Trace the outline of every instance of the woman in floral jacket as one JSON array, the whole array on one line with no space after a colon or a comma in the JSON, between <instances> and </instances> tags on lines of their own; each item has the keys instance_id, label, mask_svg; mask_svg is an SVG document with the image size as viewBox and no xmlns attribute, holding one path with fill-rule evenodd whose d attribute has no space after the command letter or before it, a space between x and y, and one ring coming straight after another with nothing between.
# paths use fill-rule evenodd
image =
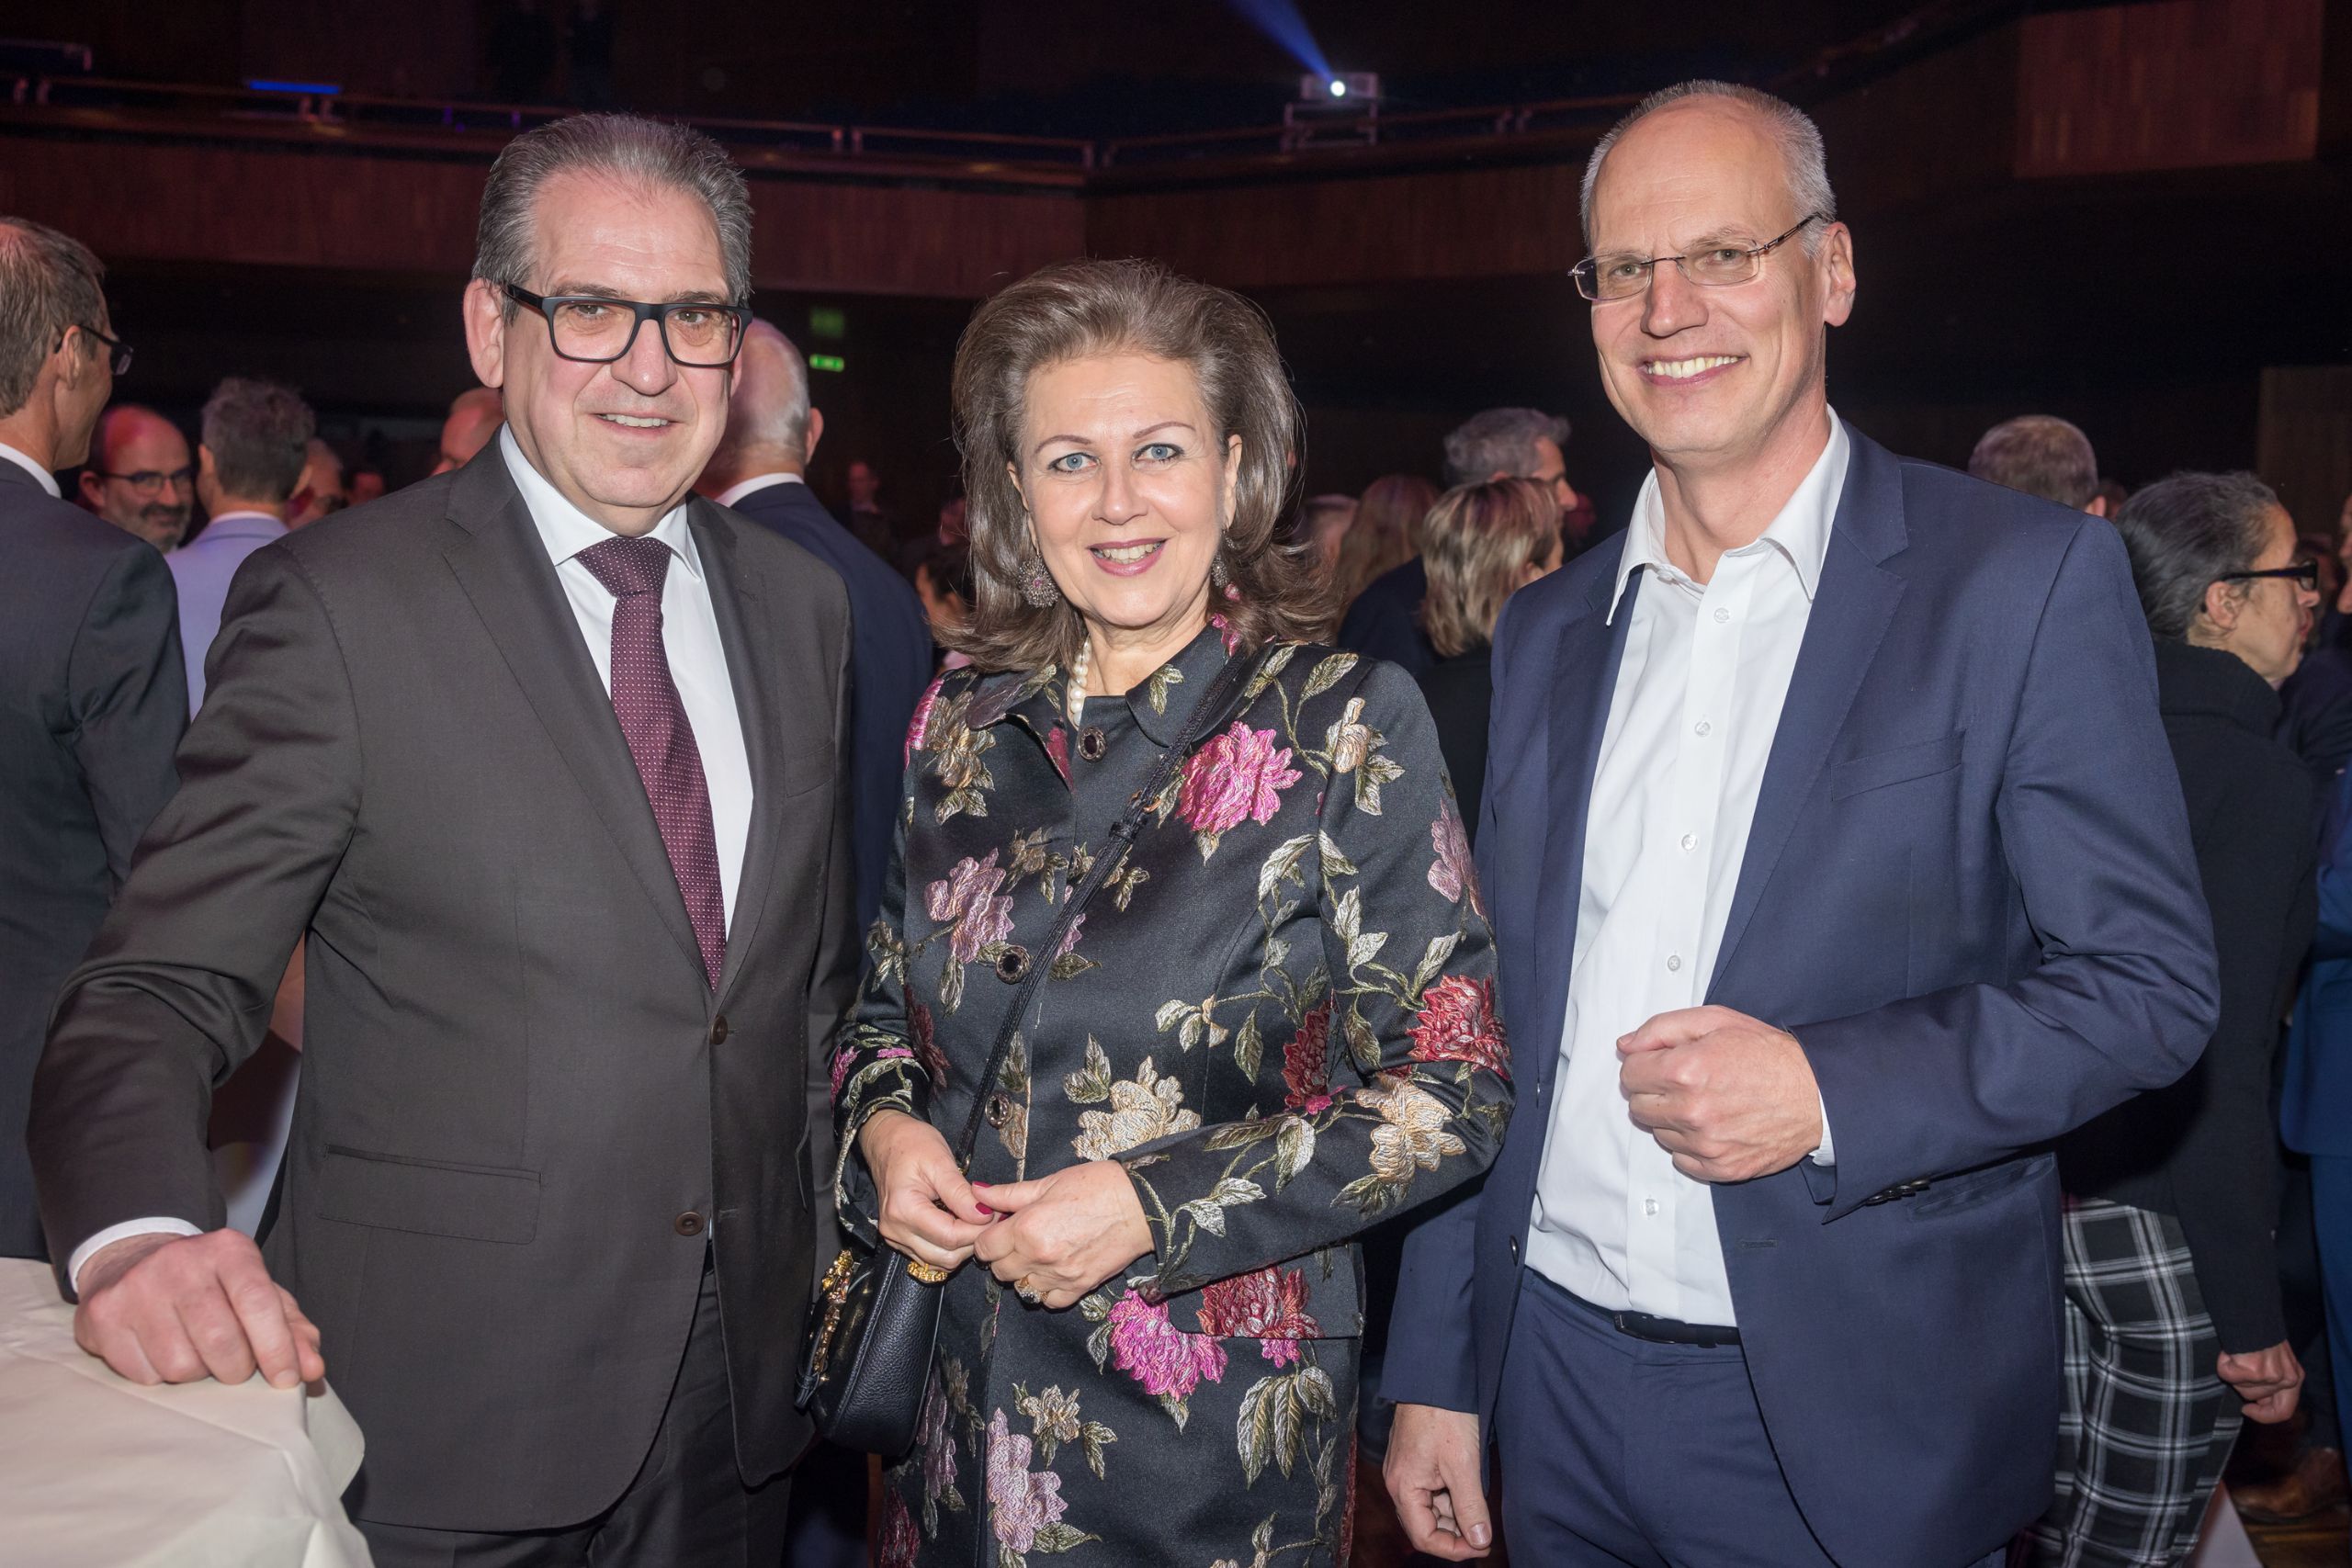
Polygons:
<instances>
[{"instance_id":1,"label":"woman in floral jacket","mask_svg":"<svg viewBox=\"0 0 2352 1568\"><path fill-rule=\"evenodd\" d=\"M1496 1151L1511 1103L1487 924L1428 712L1408 676L1308 642L1319 614L1303 559L1272 541L1292 476L1298 418L1262 317L1238 298L1133 262L1051 267L983 305L960 344L955 378L979 601L959 643L976 662L934 685L911 724L897 853L871 942L874 974L832 1061L843 1223L953 1275L915 1452L888 1478L882 1561L1022 1568L1037 1555L1080 1563L1302 1568L1347 1559L1361 1270L1351 1236L1481 1172ZM1069 937L1045 953L1058 910L1231 659L1248 661L1249 681L1199 726L1201 739ZM976 1082L1030 965L1048 966L1001 1072ZM966 1179L947 1145L978 1098L986 1127Z\"/></svg>"}]
</instances>

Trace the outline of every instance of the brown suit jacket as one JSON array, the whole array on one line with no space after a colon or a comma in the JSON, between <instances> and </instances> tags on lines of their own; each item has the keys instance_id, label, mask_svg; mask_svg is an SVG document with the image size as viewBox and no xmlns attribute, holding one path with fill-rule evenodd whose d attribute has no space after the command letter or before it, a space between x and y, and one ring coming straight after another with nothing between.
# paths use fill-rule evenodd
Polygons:
<instances>
[{"instance_id":1,"label":"brown suit jacket","mask_svg":"<svg viewBox=\"0 0 2352 1568\"><path fill-rule=\"evenodd\" d=\"M35 1089L33 1156L53 1257L120 1220L170 1214L211 1228L224 1217L202 1145L209 1091L256 1047L289 949L307 932L306 1062L266 1258L322 1329L330 1376L368 1438L354 1512L382 1522L481 1531L577 1524L614 1501L642 1461L667 1400L709 1249L718 1272L741 1471L754 1483L786 1469L809 1436L789 1396L820 1209L807 1172L808 1107L822 1043L855 980L845 790L848 608L839 579L798 547L700 500L690 505L748 750L756 801L721 983L713 996L640 782L554 570L495 445L466 468L298 533L253 555L238 574L209 665L208 699L181 754L182 789L158 818L88 958L67 984Z\"/></svg>"}]
</instances>

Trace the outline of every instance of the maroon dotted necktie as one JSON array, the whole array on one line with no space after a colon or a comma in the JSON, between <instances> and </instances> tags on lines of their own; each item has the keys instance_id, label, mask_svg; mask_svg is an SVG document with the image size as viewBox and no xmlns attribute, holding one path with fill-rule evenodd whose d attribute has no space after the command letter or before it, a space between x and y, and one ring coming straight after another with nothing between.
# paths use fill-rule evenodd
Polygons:
<instances>
[{"instance_id":1,"label":"maroon dotted necktie","mask_svg":"<svg viewBox=\"0 0 2352 1568\"><path fill-rule=\"evenodd\" d=\"M697 942L709 984L714 990L722 970L726 939L723 892L706 775L690 721L673 680L663 641L661 598L673 551L654 537L614 537L581 551L577 558L616 598L611 641L611 697L624 737L645 790Z\"/></svg>"}]
</instances>

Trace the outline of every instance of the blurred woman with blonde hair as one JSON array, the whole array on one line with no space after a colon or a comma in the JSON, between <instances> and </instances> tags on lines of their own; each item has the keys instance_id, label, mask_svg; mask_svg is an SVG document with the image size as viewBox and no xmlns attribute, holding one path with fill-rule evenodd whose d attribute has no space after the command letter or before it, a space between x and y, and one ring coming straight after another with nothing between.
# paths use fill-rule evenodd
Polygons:
<instances>
[{"instance_id":1,"label":"blurred woman with blonde hair","mask_svg":"<svg viewBox=\"0 0 2352 1568\"><path fill-rule=\"evenodd\" d=\"M1440 660L1418 677L1437 722L1440 746L1463 806L1465 826L1475 837L1487 755L1492 635L1505 603L1515 591L1559 568L1564 556L1560 509L1549 488L1532 479L1501 479L1456 487L1438 501L1423 525L1421 556L1428 578L1421 624Z\"/></svg>"}]
</instances>

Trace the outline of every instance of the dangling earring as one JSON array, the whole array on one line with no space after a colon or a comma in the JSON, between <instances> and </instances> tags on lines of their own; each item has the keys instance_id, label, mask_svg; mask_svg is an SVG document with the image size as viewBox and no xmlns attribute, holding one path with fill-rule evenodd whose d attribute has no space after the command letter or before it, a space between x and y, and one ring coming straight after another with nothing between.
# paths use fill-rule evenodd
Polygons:
<instances>
[{"instance_id":1,"label":"dangling earring","mask_svg":"<svg viewBox=\"0 0 2352 1568\"><path fill-rule=\"evenodd\" d=\"M1212 583L1215 588L1221 590L1228 586L1230 579L1230 572L1221 547L1214 558L1210 575Z\"/></svg>"},{"instance_id":2,"label":"dangling earring","mask_svg":"<svg viewBox=\"0 0 2352 1568\"><path fill-rule=\"evenodd\" d=\"M1023 599L1031 607L1041 609L1049 608L1059 601L1060 592L1032 540L1030 550L1024 558L1021 569L1020 589Z\"/></svg>"}]
</instances>

